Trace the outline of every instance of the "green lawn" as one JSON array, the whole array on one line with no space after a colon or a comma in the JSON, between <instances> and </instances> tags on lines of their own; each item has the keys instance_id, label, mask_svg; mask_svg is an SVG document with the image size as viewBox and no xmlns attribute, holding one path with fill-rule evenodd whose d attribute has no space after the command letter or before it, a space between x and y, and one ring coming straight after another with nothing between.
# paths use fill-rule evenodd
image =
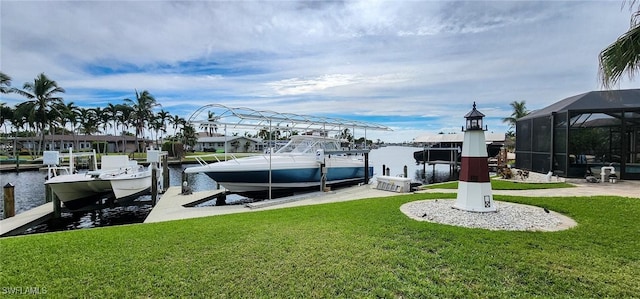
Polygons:
<instances>
[{"instance_id":1,"label":"green lawn","mask_svg":"<svg viewBox=\"0 0 640 299\"><path fill-rule=\"evenodd\" d=\"M456 194L414 194L398 196L160 223L101 228L0 239L1 256L0 287L39 287L53 297L89 297L112 298L148 297L196 297L211 298L230 297L295 298L326 297L360 298L366 297L407 298L484 298L539 297L568 298L632 297L640 295L640 200L616 197L536 198L495 196L495 199L538 205L566 214L579 223L575 228L557 232L514 232L471 229L411 220L398 210L403 203L430 198L453 198Z\"/></svg>"}]
</instances>

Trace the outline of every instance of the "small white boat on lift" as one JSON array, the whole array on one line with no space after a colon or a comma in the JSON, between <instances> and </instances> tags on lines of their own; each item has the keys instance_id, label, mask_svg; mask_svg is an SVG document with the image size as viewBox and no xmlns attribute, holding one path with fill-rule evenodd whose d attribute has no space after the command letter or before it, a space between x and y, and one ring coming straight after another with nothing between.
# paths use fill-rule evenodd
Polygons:
<instances>
[{"instance_id":1,"label":"small white boat on lift","mask_svg":"<svg viewBox=\"0 0 640 299\"><path fill-rule=\"evenodd\" d=\"M231 192L254 198L268 198L269 190L277 196L291 193L296 190L302 189L319 188L323 176L320 165L324 164L327 185L345 184L362 182L365 177L365 163L363 155L357 155L341 148L340 140L320 136L302 135L294 135L287 144L274 153L270 153L242 158L236 158L231 154L231 160L208 164L199 156L193 156L202 166L190 167L185 169L185 173L204 173ZM368 170L370 178L374 170L370 166Z\"/></svg>"},{"instance_id":2,"label":"small white boat on lift","mask_svg":"<svg viewBox=\"0 0 640 299\"><path fill-rule=\"evenodd\" d=\"M95 152L87 154L77 154L69 153L69 167L59 167L60 155L57 151L45 151L44 156L44 164L48 164L48 175L45 183L67 208L71 210L76 210L95 203L100 199L107 197L113 198L118 201L122 201L134 198L150 191L151 183L151 169L146 169L135 160L131 160L125 155L103 155L101 161L101 168L83 173L76 173L74 166L74 156L89 155L93 170L97 168Z\"/></svg>"}]
</instances>

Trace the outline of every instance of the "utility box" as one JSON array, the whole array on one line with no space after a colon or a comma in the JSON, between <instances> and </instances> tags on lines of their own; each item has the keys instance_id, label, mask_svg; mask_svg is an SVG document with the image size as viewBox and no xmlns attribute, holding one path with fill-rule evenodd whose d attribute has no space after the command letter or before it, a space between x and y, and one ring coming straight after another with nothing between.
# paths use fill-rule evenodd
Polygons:
<instances>
[{"instance_id":1,"label":"utility box","mask_svg":"<svg viewBox=\"0 0 640 299\"><path fill-rule=\"evenodd\" d=\"M377 185L376 183L376 189L394 192L403 193L407 193L411 191L411 179L409 178L388 176L376 176Z\"/></svg>"},{"instance_id":2,"label":"utility box","mask_svg":"<svg viewBox=\"0 0 640 299\"><path fill-rule=\"evenodd\" d=\"M59 159L60 155L61 154L57 151L44 151L43 156L43 164L48 165L58 165L60 161Z\"/></svg>"}]
</instances>

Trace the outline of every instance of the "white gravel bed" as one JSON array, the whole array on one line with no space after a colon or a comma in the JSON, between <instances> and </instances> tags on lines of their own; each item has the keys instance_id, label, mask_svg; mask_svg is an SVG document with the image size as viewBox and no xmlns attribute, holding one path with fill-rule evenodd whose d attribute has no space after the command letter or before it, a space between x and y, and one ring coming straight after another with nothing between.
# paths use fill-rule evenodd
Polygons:
<instances>
[{"instance_id":1,"label":"white gravel bed","mask_svg":"<svg viewBox=\"0 0 640 299\"><path fill-rule=\"evenodd\" d=\"M401 206L400 210L409 217L416 220L473 228L480 228L492 230L531 231L555 231L567 229L575 226L578 224L570 218L556 212L550 211L548 213L541 207L504 202L494 201L497 207L497 211L482 213L465 211L453 208L455 200L447 199L438 199L436 200L426 200L407 203Z\"/></svg>"}]
</instances>

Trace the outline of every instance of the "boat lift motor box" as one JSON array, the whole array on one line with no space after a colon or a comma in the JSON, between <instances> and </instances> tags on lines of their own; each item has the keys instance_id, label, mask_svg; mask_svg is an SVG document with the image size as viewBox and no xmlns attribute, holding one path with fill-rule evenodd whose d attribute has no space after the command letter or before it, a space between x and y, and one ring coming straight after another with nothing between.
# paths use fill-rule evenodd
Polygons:
<instances>
[{"instance_id":1,"label":"boat lift motor box","mask_svg":"<svg viewBox=\"0 0 640 299\"><path fill-rule=\"evenodd\" d=\"M376 176L377 186L376 184L376 189L395 192L402 193L406 193L411 192L411 179L409 178L388 176Z\"/></svg>"},{"instance_id":2,"label":"boat lift motor box","mask_svg":"<svg viewBox=\"0 0 640 299\"><path fill-rule=\"evenodd\" d=\"M155 150L148 150L147 153L147 157L146 161L150 163L160 163L161 161L161 151Z\"/></svg>"},{"instance_id":3,"label":"boat lift motor box","mask_svg":"<svg viewBox=\"0 0 640 299\"><path fill-rule=\"evenodd\" d=\"M59 160L59 155L60 155L58 151L44 151L43 156L43 164L48 165L58 165L60 161Z\"/></svg>"}]
</instances>

